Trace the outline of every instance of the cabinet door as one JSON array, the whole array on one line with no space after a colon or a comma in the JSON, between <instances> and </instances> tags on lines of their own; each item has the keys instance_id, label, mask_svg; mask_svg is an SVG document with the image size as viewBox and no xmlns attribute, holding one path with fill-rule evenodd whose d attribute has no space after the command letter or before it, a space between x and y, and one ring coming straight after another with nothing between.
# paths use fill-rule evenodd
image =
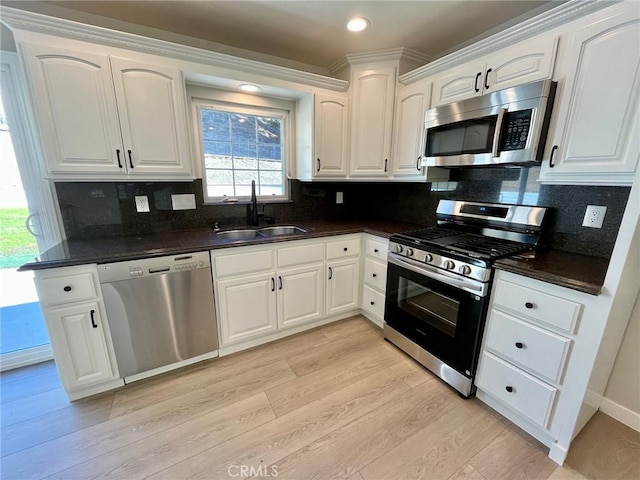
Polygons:
<instances>
[{"instance_id":1,"label":"cabinet door","mask_svg":"<svg viewBox=\"0 0 640 480\"><path fill-rule=\"evenodd\" d=\"M116 378L111 366L103 324L98 303L94 302L58 309L48 309L47 314L47 323L56 361L62 382L66 390L87 386Z\"/></svg>"},{"instance_id":2,"label":"cabinet door","mask_svg":"<svg viewBox=\"0 0 640 480\"><path fill-rule=\"evenodd\" d=\"M558 67L559 90L557 97L555 126L551 132L551 141L548 145L552 163L546 161L541 170L540 180L551 183L616 184L631 184L640 151L640 128L638 123L640 52L638 48L640 41L640 12L636 5L620 4L611 9L616 13L580 29L562 40L563 49Z\"/></svg>"},{"instance_id":3,"label":"cabinet door","mask_svg":"<svg viewBox=\"0 0 640 480\"><path fill-rule=\"evenodd\" d=\"M315 95L314 104L314 155L313 176L318 177L346 177L347 170L348 140L348 111L347 98L335 96Z\"/></svg>"},{"instance_id":4,"label":"cabinet door","mask_svg":"<svg viewBox=\"0 0 640 480\"><path fill-rule=\"evenodd\" d=\"M359 259L336 262L332 262L327 265L327 315L335 314L353 309L358 308L359 270Z\"/></svg>"},{"instance_id":5,"label":"cabinet door","mask_svg":"<svg viewBox=\"0 0 640 480\"><path fill-rule=\"evenodd\" d=\"M393 176L406 177L415 177L421 179L425 178L425 169L421 166L422 146L422 138L424 134L424 115L429 106L431 90L431 82L423 81L407 86L398 85L395 117L392 170Z\"/></svg>"},{"instance_id":6,"label":"cabinet door","mask_svg":"<svg viewBox=\"0 0 640 480\"><path fill-rule=\"evenodd\" d=\"M372 70L355 71L352 77L351 145L350 166L350 175L357 176L385 177L389 175L394 100L396 77L396 67L391 67Z\"/></svg>"},{"instance_id":7,"label":"cabinet door","mask_svg":"<svg viewBox=\"0 0 640 480\"><path fill-rule=\"evenodd\" d=\"M550 37L536 38L502 50L490 56L487 60L487 70L483 78L483 84L484 94L522 84L551 78L556 55L557 37Z\"/></svg>"},{"instance_id":8,"label":"cabinet door","mask_svg":"<svg viewBox=\"0 0 640 480\"><path fill-rule=\"evenodd\" d=\"M65 50L37 44L23 44L23 53L37 120L46 154L49 171L53 173L70 173L115 174L127 172L121 160L118 164L117 151L122 155L122 145L111 73L107 56Z\"/></svg>"},{"instance_id":9,"label":"cabinet door","mask_svg":"<svg viewBox=\"0 0 640 480\"><path fill-rule=\"evenodd\" d=\"M320 263L278 271L277 277L278 293L278 328L286 327L304 323L323 317L324 284L323 265Z\"/></svg>"},{"instance_id":10,"label":"cabinet door","mask_svg":"<svg viewBox=\"0 0 640 480\"><path fill-rule=\"evenodd\" d=\"M116 57L112 57L111 62L127 166L130 175L172 175L181 174L190 175L191 171L185 108L185 92L181 72L170 68L142 64L136 61Z\"/></svg>"},{"instance_id":11,"label":"cabinet door","mask_svg":"<svg viewBox=\"0 0 640 480\"><path fill-rule=\"evenodd\" d=\"M215 285L215 289L219 307L220 338L222 346L226 346L270 333L275 332L277 328L276 301L276 282L275 273L269 273L217 281Z\"/></svg>"},{"instance_id":12,"label":"cabinet door","mask_svg":"<svg viewBox=\"0 0 640 480\"><path fill-rule=\"evenodd\" d=\"M433 82L433 96L432 107L434 107L478 96L482 94L483 83L485 71L485 62L466 63L451 69L438 76Z\"/></svg>"}]
</instances>

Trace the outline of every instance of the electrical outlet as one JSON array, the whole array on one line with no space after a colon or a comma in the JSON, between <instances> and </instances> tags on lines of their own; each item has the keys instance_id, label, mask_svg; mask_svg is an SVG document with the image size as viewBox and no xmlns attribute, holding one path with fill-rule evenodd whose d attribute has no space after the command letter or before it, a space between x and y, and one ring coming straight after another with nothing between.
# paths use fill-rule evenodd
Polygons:
<instances>
[{"instance_id":1,"label":"electrical outlet","mask_svg":"<svg viewBox=\"0 0 640 480\"><path fill-rule=\"evenodd\" d=\"M138 212L149 212L150 210L148 198L147 196L135 196L136 210Z\"/></svg>"},{"instance_id":2,"label":"electrical outlet","mask_svg":"<svg viewBox=\"0 0 640 480\"><path fill-rule=\"evenodd\" d=\"M195 194L172 194L171 196L172 206L173 210L183 210L196 209L195 198Z\"/></svg>"},{"instance_id":3,"label":"electrical outlet","mask_svg":"<svg viewBox=\"0 0 640 480\"><path fill-rule=\"evenodd\" d=\"M343 192L336 192L336 204L342 204L344 203L344 199Z\"/></svg>"},{"instance_id":4,"label":"electrical outlet","mask_svg":"<svg viewBox=\"0 0 640 480\"><path fill-rule=\"evenodd\" d=\"M582 225L586 227L595 228L602 228L603 222L607 208L606 206L600 206L588 205L585 214Z\"/></svg>"}]
</instances>

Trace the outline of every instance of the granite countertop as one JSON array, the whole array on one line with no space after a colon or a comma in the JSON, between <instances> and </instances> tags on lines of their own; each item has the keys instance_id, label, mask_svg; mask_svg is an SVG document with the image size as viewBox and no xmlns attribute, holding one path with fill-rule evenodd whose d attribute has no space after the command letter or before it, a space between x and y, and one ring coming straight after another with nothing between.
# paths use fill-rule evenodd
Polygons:
<instances>
[{"instance_id":1,"label":"granite countertop","mask_svg":"<svg viewBox=\"0 0 640 480\"><path fill-rule=\"evenodd\" d=\"M550 250L529 253L525 255L500 259L495 264L495 268L514 273L593 295L599 295L602 289L609 261L608 259L592 256L572 253L555 250Z\"/></svg>"},{"instance_id":2,"label":"granite countertop","mask_svg":"<svg viewBox=\"0 0 640 480\"><path fill-rule=\"evenodd\" d=\"M267 244L278 242L364 232L387 238L395 233L423 228L414 224L386 221L303 221L290 223L305 229L306 233L251 240L235 241L219 239L212 229L203 229L155 233L146 235L110 237L98 239L66 240L46 251L32 261L21 266L19 270L34 270L95 263L106 263L131 260L238 246ZM244 225L237 228L249 228Z\"/></svg>"}]
</instances>

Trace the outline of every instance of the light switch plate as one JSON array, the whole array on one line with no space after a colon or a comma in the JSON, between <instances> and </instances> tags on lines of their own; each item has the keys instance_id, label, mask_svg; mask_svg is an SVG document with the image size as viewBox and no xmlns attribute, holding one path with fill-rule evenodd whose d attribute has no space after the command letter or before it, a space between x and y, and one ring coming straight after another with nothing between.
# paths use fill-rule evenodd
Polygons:
<instances>
[{"instance_id":1,"label":"light switch plate","mask_svg":"<svg viewBox=\"0 0 640 480\"><path fill-rule=\"evenodd\" d=\"M138 212L149 212L150 210L148 198L145 194L144 196L135 196L136 210Z\"/></svg>"},{"instance_id":2,"label":"light switch plate","mask_svg":"<svg viewBox=\"0 0 640 480\"><path fill-rule=\"evenodd\" d=\"M183 210L196 209L195 198L195 194L172 194L171 196L172 206L173 210Z\"/></svg>"},{"instance_id":3,"label":"light switch plate","mask_svg":"<svg viewBox=\"0 0 640 480\"><path fill-rule=\"evenodd\" d=\"M582 225L586 227L595 228L602 228L603 223L605 215L607 208L606 206L602 206L588 205L586 209L585 214Z\"/></svg>"}]
</instances>

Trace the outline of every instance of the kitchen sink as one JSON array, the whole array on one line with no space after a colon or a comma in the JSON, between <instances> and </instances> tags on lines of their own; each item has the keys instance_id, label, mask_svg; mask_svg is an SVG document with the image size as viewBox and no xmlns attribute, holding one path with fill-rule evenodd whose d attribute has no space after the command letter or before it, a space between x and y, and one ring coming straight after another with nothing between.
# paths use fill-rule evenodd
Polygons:
<instances>
[{"instance_id":1,"label":"kitchen sink","mask_svg":"<svg viewBox=\"0 0 640 480\"><path fill-rule=\"evenodd\" d=\"M216 232L216 237L227 240L252 240L262 238L266 236L261 234L258 230L250 229L236 229L238 230L233 230Z\"/></svg>"},{"instance_id":2,"label":"kitchen sink","mask_svg":"<svg viewBox=\"0 0 640 480\"><path fill-rule=\"evenodd\" d=\"M306 230L296 226L276 226L272 227L267 227L257 230L261 233L266 236L270 236L290 235L306 233Z\"/></svg>"}]
</instances>

